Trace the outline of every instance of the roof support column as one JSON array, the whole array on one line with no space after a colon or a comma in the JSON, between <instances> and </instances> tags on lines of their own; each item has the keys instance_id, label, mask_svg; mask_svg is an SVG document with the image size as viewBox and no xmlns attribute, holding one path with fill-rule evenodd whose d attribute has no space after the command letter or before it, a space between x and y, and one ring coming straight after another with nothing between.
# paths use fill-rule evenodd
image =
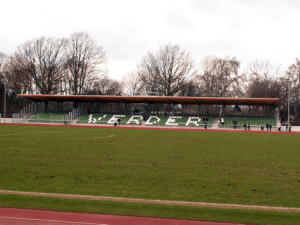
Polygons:
<instances>
[{"instance_id":1,"label":"roof support column","mask_svg":"<svg viewBox=\"0 0 300 225\"><path fill-rule=\"evenodd\" d=\"M151 107L151 102L147 101L149 100L144 99L143 100L147 105L146 109L145 110L146 114L147 112L146 118L143 119L147 119L151 116L151 112L150 105ZM147 110L147 106L148 108L148 113Z\"/></svg>"},{"instance_id":2,"label":"roof support column","mask_svg":"<svg viewBox=\"0 0 300 225\"><path fill-rule=\"evenodd\" d=\"M221 117L224 118L225 118L225 104L226 103L222 102L222 113Z\"/></svg>"},{"instance_id":3,"label":"roof support column","mask_svg":"<svg viewBox=\"0 0 300 225\"><path fill-rule=\"evenodd\" d=\"M104 114L105 104L106 103L101 103L101 107L102 115Z\"/></svg>"},{"instance_id":4,"label":"roof support column","mask_svg":"<svg viewBox=\"0 0 300 225\"><path fill-rule=\"evenodd\" d=\"M167 100L171 103L172 106L173 116L175 115L174 107L175 103L171 100Z\"/></svg>"},{"instance_id":5,"label":"roof support column","mask_svg":"<svg viewBox=\"0 0 300 225\"><path fill-rule=\"evenodd\" d=\"M197 106L198 118L200 115L201 103L196 100L193 101L197 104Z\"/></svg>"},{"instance_id":6,"label":"roof support column","mask_svg":"<svg viewBox=\"0 0 300 225\"><path fill-rule=\"evenodd\" d=\"M148 109L148 113L147 118L148 120L148 117L152 116L151 115L151 105L148 101L147 103Z\"/></svg>"},{"instance_id":7,"label":"roof support column","mask_svg":"<svg viewBox=\"0 0 300 225\"><path fill-rule=\"evenodd\" d=\"M125 102L125 115L129 114L128 113L128 103Z\"/></svg>"},{"instance_id":8,"label":"roof support column","mask_svg":"<svg viewBox=\"0 0 300 225\"><path fill-rule=\"evenodd\" d=\"M173 115L174 117L175 115L174 103L172 103L172 107Z\"/></svg>"},{"instance_id":9,"label":"roof support column","mask_svg":"<svg viewBox=\"0 0 300 225\"><path fill-rule=\"evenodd\" d=\"M274 109L275 107L275 117L277 121L278 124L279 122L279 111L280 113L278 105L275 101Z\"/></svg>"},{"instance_id":10,"label":"roof support column","mask_svg":"<svg viewBox=\"0 0 300 225\"><path fill-rule=\"evenodd\" d=\"M250 110L251 104L252 103L248 102L249 113L248 116L250 116Z\"/></svg>"}]
</instances>

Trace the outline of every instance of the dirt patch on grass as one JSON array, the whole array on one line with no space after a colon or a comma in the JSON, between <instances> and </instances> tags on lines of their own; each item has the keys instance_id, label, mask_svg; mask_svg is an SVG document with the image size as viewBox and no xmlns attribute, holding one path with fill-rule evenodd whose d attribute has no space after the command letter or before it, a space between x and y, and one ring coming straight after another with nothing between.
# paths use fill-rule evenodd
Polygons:
<instances>
[{"instance_id":1,"label":"dirt patch on grass","mask_svg":"<svg viewBox=\"0 0 300 225\"><path fill-rule=\"evenodd\" d=\"M179 206L200 207L213 208L234 209L251 210L266 211L289 212L300 212L300 208L282 207L259 206L249 205L228 204L210 203L195 202L175 201L161 200L139 199L130 198L112 197L82 195L60 194L43 193L33 192L10 191L8 190L0 190L0 194L19 195L29 196L42 197L51 197L65 199L78 199L98 201L106 201L119 202L132 203L155 204L164 205Z\"/></svg>"}]
</instances>

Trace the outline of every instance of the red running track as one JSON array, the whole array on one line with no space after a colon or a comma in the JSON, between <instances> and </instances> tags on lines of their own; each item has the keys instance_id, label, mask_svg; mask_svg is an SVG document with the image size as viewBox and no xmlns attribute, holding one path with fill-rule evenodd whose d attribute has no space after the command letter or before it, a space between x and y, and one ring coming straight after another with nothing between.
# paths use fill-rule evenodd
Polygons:
<instances>
[{"instance_id":1,"label":"red running track","mask_svg":"<svg viewBox=\"0 0 300 225\"><path fill-rule=\"evenodd\" d=\"M123 216L108 215L96 214L82 213L66 212L50 211L42 210L20 209L10 208L0 208L0 224L3 225L68 225L72 224L79 225L141 225L234 225L231 223L209 222L181 220L169 219L149 218L145 217Z\"/></svg>"}]
</instances>

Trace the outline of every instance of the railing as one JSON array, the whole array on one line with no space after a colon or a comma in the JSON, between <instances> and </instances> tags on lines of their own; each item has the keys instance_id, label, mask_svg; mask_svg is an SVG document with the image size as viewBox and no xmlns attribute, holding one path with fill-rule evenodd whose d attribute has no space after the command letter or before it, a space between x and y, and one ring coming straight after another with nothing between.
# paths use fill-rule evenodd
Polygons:
<instances>
[{"instance_id":1,"label":"railing","mask_svg":"<svg viewBox=\"0 0 300 225\"><path fill-rule=\"evenodd\" d=\"M80 116L84 115L83 114L83 110L81 105L79 106L78 107L73 109L73 111L68 114L69 121L70 120L74 120Z\"/></svg>"}]
</instances>

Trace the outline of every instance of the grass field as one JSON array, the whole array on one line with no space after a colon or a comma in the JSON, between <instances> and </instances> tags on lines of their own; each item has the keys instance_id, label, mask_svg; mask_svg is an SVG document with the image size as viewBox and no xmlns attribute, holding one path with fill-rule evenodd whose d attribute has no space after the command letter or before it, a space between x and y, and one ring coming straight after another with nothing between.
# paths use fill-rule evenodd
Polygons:
<instances>
[{"instance_id":1,"label":"grass field","mask_svg":"<svg viewBox=\"0 0 300 225\"><path fill-rule=\"evenodd\" d=\"M0 189L5 190L44 192L137 198L237 204L296 207L300 208L300 199L299 195L300 183L300 161L299 152L300 140L298 135L281 134L208 132L184 131L144 130L56 127L0 126ZM240 210L200 209L185 207L159 206L164 209L153 213L158 206L142 206L138 204L111 203L112 207L95 207L97 212L104 213L137 214L129 211L136 207L141 210L132 210L144 216L176 217L190 219L268 224L292 224L296 221L300 221L300 215L293 213L258 212ZM54 203L36 207L78 211L94 211L84 209L96 204L109 204L107 203L92 203L88 201L64 200L49 201ZM33 197L9 196L0 196L0 206L34 207L38 205ZM65 206L72 201L72 207ZM78 209L72 209L77 203ZM256 215L250 217L240 215ZM279 216L282 220L277 223ZM174 213L164 213L166 211Z\"/></svg>"}]
</instances>

